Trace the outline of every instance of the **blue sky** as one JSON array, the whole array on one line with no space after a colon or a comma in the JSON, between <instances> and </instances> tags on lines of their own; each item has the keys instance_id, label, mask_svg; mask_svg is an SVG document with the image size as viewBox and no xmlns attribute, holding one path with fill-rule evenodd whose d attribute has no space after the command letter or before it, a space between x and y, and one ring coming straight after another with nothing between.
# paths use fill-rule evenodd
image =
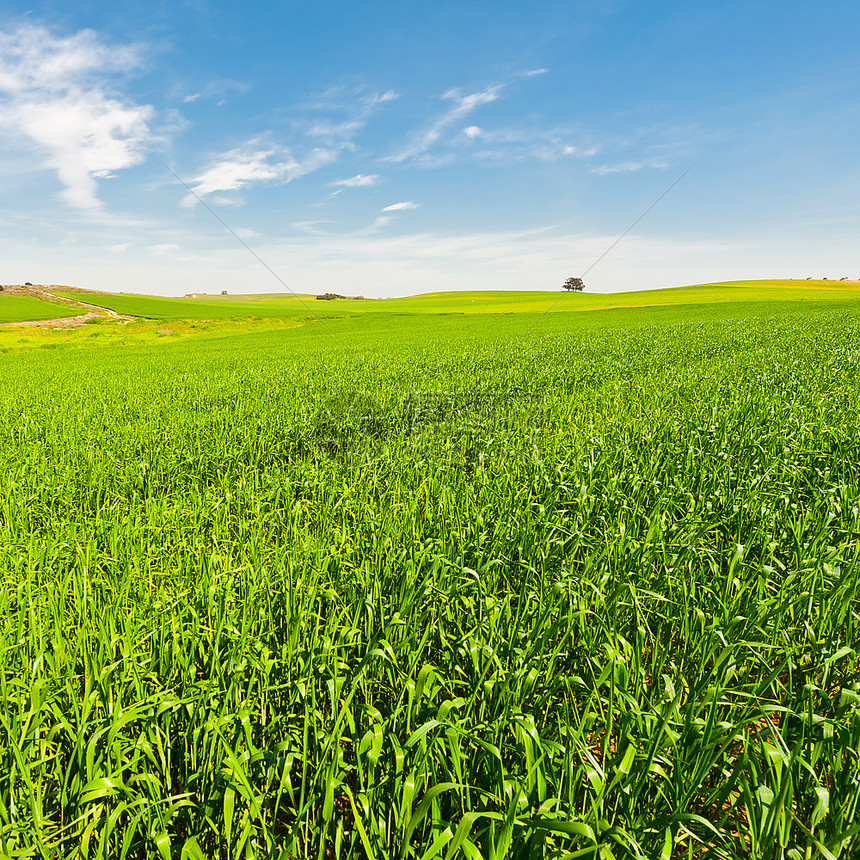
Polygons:
<instances>
[{"instance_id":1,"label":"blue sky","mask_svg":"<svg viewBox=\"0 0 860 860\"><path fill-rule=\"evenodd\" d=\"M615 2L608 0L517 2L245 2L84 3L0 4L1 282L67 283L90 288L170 294L193 291L268 292L284 289L207 210L208 205L296 291L390 296L451 289L559 289L565 277L581 274L693 164L692 170L585 279L589 290L611 291L755 277L860 277L857 228L860 221L860 6L850 2ZM169 171L174 171L197 195L190 195Z\"/></svg>"}]
</instances>

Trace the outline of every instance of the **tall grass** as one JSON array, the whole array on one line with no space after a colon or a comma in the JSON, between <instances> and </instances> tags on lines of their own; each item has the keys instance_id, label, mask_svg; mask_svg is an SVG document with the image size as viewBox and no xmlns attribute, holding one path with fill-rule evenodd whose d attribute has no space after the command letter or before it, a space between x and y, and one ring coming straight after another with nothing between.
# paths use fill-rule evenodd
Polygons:
<instances>
[{"instance_id":1,"label":"tall grass","mask_svg":"<svg viewBox=\"0 0 860 860\"><path fill-rule=\"evenodd\" d=\"M858 672L858 534L860 530L860 315L817 311L570 331L563 320L543 321L516 341L517 319L343 323L337 338L314 328L136 350L6 355L0 393L0 852L11 857L593 857L851 858L860 845L860 676Z\"/></svg>"}]
</instances>

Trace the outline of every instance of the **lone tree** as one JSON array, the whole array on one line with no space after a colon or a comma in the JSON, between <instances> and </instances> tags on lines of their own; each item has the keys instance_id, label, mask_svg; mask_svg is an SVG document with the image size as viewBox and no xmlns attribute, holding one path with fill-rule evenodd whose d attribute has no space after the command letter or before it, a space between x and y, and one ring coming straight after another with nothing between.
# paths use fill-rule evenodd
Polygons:
<instances>
[{"instance_id":1,"label":"lone tree","mask_svg":"<svg viewBox=\"0 0 860 860\"><path fill-rule=\"evenodd\" d=\"M563 287L565 291L583 291L585 286L582 278L570 277L564 282Z\"/></svg>"}]
</instances>

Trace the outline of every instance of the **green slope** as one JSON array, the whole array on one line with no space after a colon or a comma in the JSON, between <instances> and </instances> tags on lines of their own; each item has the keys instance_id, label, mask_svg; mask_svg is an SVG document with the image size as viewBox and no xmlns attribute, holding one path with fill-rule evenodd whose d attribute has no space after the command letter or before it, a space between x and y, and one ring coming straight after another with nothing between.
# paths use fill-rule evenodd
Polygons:
<instances>
[{"instance_id":1,"label":"green slope","mask_svg":"<svg viewBox=\"0 0 860 860\"><path fill-rule=\"evenodd\" d=\"M88 839L97 856L205 856L250 856L419 858L438 848L458 856L546 857L747 858L860 856L860 547L860 303L755 286L734 302L728 285L691 291L724 300L572 313L371 313L306 325L193 324L232 335L91 347L130 331L192 328L152 321L77 329L75 347L3 354L0 375L0 543L4 760L2 846L35 844L43 857L78 859ZM451 297L425 297L389 305L438 307ZM56 343L70 334L49 329L41 334Z\"/></svg>"},{"instance_id":2,"label":"green slope","mask_svg":"<svg viewBox=\"0 0 860 860\"><path fill-rule=\"evenodd\" d=\"M84 312L71 306L45 301L28 296L6 295L0 293L0 324L12 322L35 321L55 319L75 316Z\"/></svg>"},{"instance_id":3,"label":"green slope","mask_svg":"<svg viewBox=\"0 0 860 860\"><path fill-rule=\"evenodd\" d=\"M127 294L69 292L56 294L101 307L107 308L121 314L160 319L216 319L249 317L266 318L289 318L308 315L309 311L299 301L292 299L265 301L253 301L251 296L246 300L225 301L215 300L191 300ZM313 311L312 300L306 303Z\"/></svg>"},{"instance_id":4,"label":"green slope","mask_svg":"<svg viewBox=\"0 0 860 860\"><path fill-rule=\"evenodd\" d=\"M853 300L860 297L860 285L840 282L773 280L716 283L667 289L602 294L534 291L482 291L430 293L413 297L381 300L350 300L318 301L312 296L280 296L271 294L190 299L181 299L125 294L89 293L57 293L125 314L163 319L286 318L337 317L384 313L391 314L456 314L576 312L627 308L760 302L768 303L792 301L824 303Z\"/></svg>"}]
</instances>

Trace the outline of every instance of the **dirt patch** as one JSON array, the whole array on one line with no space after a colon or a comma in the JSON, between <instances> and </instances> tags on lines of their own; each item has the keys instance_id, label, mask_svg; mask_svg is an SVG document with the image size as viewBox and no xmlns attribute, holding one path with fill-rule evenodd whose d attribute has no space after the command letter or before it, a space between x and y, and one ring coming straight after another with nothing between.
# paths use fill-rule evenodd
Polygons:
<instances>
[{"instance_id":1,"label":"dirt patch","mask_svg":"<svg viewBox=\"0 0 860 860\"><path fill-rule=\"evenodd\" d=\"M0 324L1 325L17 327L48 327L64 329L78 327L98 318L129 322L135 318L129 316L121 315L109 309L55 295L52 290L63 291L74 290L74 288L58 285L3 285L3 294L27 296L51 303L74 307L88 312L77 316L45 320L26 321Z\"/></svg>"},{"instance_id":2,"label":"dirt patch","mask_svg":"<svg viewBox=\"0 0 860 860\"><path fill-rule=\"evenodd\" d=\"M105 314L94 312L90 312L83 315L46 320L10 322L0 324L5 327L50 327L60 329L72 328L84 325L95 319L104 319L108 318Z\"/></svg>"}]
</instances>

